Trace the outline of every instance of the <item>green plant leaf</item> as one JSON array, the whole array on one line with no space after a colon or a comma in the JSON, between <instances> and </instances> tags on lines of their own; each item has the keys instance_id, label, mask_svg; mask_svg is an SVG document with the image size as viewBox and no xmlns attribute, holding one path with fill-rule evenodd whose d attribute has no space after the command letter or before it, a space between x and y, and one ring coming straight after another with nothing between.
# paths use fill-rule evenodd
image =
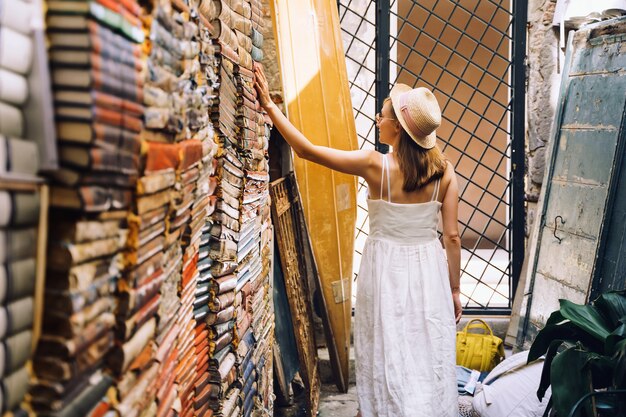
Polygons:
<instances>
[{"instance_id":1,"label":"green plant leaf","mask_svg":"<svg viewBox=\"0 0 626 417\"><path fill-rule=\"evenodd\" d=\"M613 329L613 328L609 326L605 319L593 305L579 305L565 299L560 300L560 313L578 327L591 335L603 343Z\"/></svg>"},{"instance_id":2,"label":"green plant leaf","mask_svg":"<svg viewBox=\"0 0 626 417\"><path fill-rule=\"evenodd\" d=\"M591 391L591 383L590 372L587 366L589 356L589 352L582 350L578 347L572 347L558 354L554 359L551 366L552 395L554 406L558 416L567 416L570 411L580 398ZM589 416L593 415L588 413Z\"/></svg>"},{"instance_id":3,"label":"green plant leaf","mask_svg":"<svg viewBox=\"0 0 626 417\"><path fill-rule=\"evenodd\" d=\"M613 383L616 388L621 389L626 388L626 340L622 340L616 344L615 351L613 358L615 362Z\"/></svg>"},{"instance_id":4,"label":"green plant leaf","mask_svg":"<svg viewBox=\"0 0 626 417\"><path fill-rule=\"evenodd\" d=\"M608 388L612 386L613 382L614 361L610 356L606 356L590 352L587 361L586 365L590 371L592 378L594 389Z\"/></svg>"},{"instance_id":5,"label":"green plant leaf","mask_svg":"<svg viewBox=\"0 0 626 417\"><path fill-rule=\"evenodd\" d=\"M614 328L620 325L620 319L626 317L626 291L612 291L601 294L597 299L593 301L593 305L597 307L607 320L612 327Z\"/></svg>"},{"instance_id":6,"label":"green plant leaf","mask_svg":"<svg viewBox=\"0 0 626 417\"><path fill-rule=\"evenodd\" d=\"M531 346L528 357L529 363L541 357L548 349L553 341L558 340L565 342L569 342L569 344L573 345L579 342L589 349L594 351L603 352L604 346L594 337L570 321L559 321L560 324L547 324L537 335ZM551 318L555 315L553 314Z\"/></svg>"},{"instance_id":7,"label":"green plant leaf","mask_svg":"<svg viewBox=\"0 0 626 417\"><path fill-rule=\"evenodd\" d=\"M546 323L546 326L559 324L567 320L561 313L559 310L552 312Z\"/></svg>"},{"instance_id":8,"label":"green plant leaf","mask_svg":"<svg viewBox=\"0 0 626 417\"><path fill-rule=\"evenodd\" d=\"M541 402L544 396L547 389L551 384L551 365L556 354L559 348L563 342L561 339L552 341L547 350L542 371L540 382L537 392L537 397Z\"/></svg>"},{"instance_id":9,"label":"green plant leaf","mask_svg":"<svg viewBox=\"0 0 626 417\"><path fill-rule=\"evenodd\" d=\"M626 324L622 324L614 330L607 338L605 344L605 354L610 356L615 353L616 345L622 340L626 339Z\"/></svg>"}]
</instances>

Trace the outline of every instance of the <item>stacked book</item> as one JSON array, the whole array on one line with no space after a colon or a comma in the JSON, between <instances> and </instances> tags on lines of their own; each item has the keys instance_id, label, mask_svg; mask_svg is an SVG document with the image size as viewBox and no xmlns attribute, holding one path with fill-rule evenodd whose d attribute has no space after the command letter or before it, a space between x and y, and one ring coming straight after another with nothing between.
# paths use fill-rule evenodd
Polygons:
<instances>
[{"instance_id":1,"label":"stacked book","mask_svg":"<svg viewBox=\"0 0 626 417\"><path fill-rule=\"evenodd\" d=\"M1 393L0 398L0 408L3 413L7 411L17 411L28 389L29 374L25 365L30 358L32 349L34 306L34 292L36 269L37 228L39 221L40 198L38 193L9 191L0 188L0 285L2 289L0 293L0 360Z\"/></svg>"},{"instance_id":2,"label":"stacked book","mask_svg":"<svg viewBox=\"0 0 626 417\"><path fill-rule=\"evenodd\" d=\"M38 159L38 149L36 143L32 140L26 140L26 126L23 107L27 102L29 97L28 77L33 64L35 46L30 36L31 21L34 11L33 6L23 0L17 0L6 3L2 14L8 14L11 18L2 20L0 27L0 49L3 53L0 63L0 148L0 176L17 176L21 179L32 180L39 168Z\"/></svg>"},{"instance_id":3,"label":"stacked book","mask_svg":"<svg viewBox=\"0 0 626 417\"><path fill-rule=\"evenodd\" d=\"M163 381L164 369L173 367L172 358L177 328L171 324L171 314L178 310L179 301L176 292L180 274L180 260L176 269L177 257L180 258L180 246L172 247L166 227L166 221L171 209L171 201L175 186L178 149L167 145L143 143L141 176L138 181L132 211L128 218L129 234L124 274L118 285L118 345L110 361L111 369L117 377L117 387L118 413L134 413L143 409L156 409L165 399L168 380ZM157 388L159 388L161 402L157 403Z\"/></svg>"},{"instance_id":4,"label":"stacked book","mask_svg":"<svg viewBox=\"0 0 626 417\"><path fill-rule=\"evenodd\" d=\"M213 215L214 224L211 230L211 237L209 245L209 256L212 262L210 270L212 279L210 291L211 295L209 305L211 311L207 318L207 323L211 329L210 355L211 359L209 372L214 391L213 409L218 412L222 406L221 402L228 394L236 378L235 355L233 351L234 329L236 322L236 292L237 278L233 273L237 266L237 244L239 233L238 211L243 182L241 165L233 148L227 148L219 159L218 176L221 180L218 186L217 193L218 198L216 210Z\"/></svg>"},{"instance_id":5,"label":"stacked book","mask_svg":"<svg viewBox=\"0 0 626 417\"><path fill-rule=\"evenodd\" d=\"M180 243L183 255L182 274L178 289L181 302L180 310L177 314L177 320L180 330L178 339L179 353L179 368L185 372L179 372L179 396L182 403L182 410L181 415L193 415L194 409L195 387L197 372L197 340L195 332L196 324L195 317L195 300L196 288L199 274L197 269L199 240L206 215L202 212L206 207L196 203L196 191L203 151L201 142L196 140L188 140L176 144L180 158L177 175L176 191L168 223L170 236L177 238Z\"/></svg>"},{"instance_id":6,"label":"stacked book","mask_svg":"<svg viewBox=\"0 0 626 417\"><path fill-rule=\"evenodd\" d=\"M143 41L138 5L134 0L104 1L50 2L48 6L47 25L50 48L49 54L54 95L56 124L61 168L55 172L51 195L50 228L43 333L38 345L34 369L36 380L31 388L32 405L40 415L84 416L99 415L112 406L107 394L112 384L111 378L103 373L104 360L114 343L115 314L117 281L126 260L122 254L127 244L127 211L131 205L139 167L139 133L142 128L143 106L142 60L139 43ZM130 316L117 331L130 336L142 322Z\"/></svg>"},{"instance_id":7,"label":"stacked book","mask_svg":"<svg viewBox=\"0 0 626 417\"><path fill-rule=\"evenodd\" d=\"M38 151L34 138L26 139L27 129L23 108L30 96L28 80L33 64L35 47L31 34L31 20L35 11L33 5L22 0L14 0L0 5L0 88L0 289L0 414L14 412L17 416L22 410L21 404L28 389L29 379L27 363L31 358L33 340L34 294L37 266L38 227L41 200L37 187L38 180L35 176L39 170ZM19 187L14 188L9 185L14 180L19 180Z\"/></svg>"},{"instance_id":8,"label":"stacked book","mask_svg":"<svg viewBox=\"0 0 626 417\"><path fill-rule=\"evenodd\" d=\"M42 335L38 344L34 365L36 380L31 389L31 404L40 415L74 413L77 402L81 401L81 408L86 414L97 404L111 384L111 380L101 373L106 357L113 345L115 318L113 313L116 302L114 295L127 237L125 226L126 211L109 211L76 220L80 213L54 210L49 213L52 220L49 229L48 259Z\"/></svg>"},{"instance_id":9,"label":"stacked book","mask_svg":"<svg viewBox=\"0 0 626 417\"><path fill-rule=\"evenodd\" d=\"M156 252L146 265L149 269L142 269L140 274L151 279L158 277L156 288L150 290L154 294L159 294L159 304L156 312L157 322L155 340L155 359L159 366L156 383L157 391L156 395L158 415L167 415L177 398L177 388L174 384L174 369L177 364L177 338L180 331L175 319L180 303L177 291L181 277L182 261L182 252L177 240L172 242L166 229L166 219L169 214L172 196L175 191L177 162L177 148L172 145L145 142L144 147L142 177L138 180L137 193L137 210L144 212L130 221L131 233L136 226L140 236L149 234L163 241L162 250Z\"/></svg>"},{"instance_id":10,"label":"stacked book","mask_svg":"<svg viewBox=\"0 0 626 417\"><path fill-rule=\"evenodd\" d=\"M137 42L143 41L143 34L138 27L138 5L132 0L125 1L124 6L114 1L92 1L81 2L53 2L48 9L47 24L50 43L50 58L59 145L59 157L62 167L55 175L56 183L52 190L51 201L54 206L90 212L98 212L129 207L138 172L139 133L142 129L143 106L143 88L141 50Z\"/></svg>"}]
</instances>

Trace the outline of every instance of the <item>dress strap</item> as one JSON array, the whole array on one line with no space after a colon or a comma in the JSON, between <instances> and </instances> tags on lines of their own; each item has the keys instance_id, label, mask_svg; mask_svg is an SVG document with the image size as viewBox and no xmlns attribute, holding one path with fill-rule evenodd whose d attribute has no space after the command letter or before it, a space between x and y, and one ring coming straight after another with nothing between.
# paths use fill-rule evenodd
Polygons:
<instances>
[{"instance_id":1,"label":"dress strap","mask_svg":"<svg viewBox=\"0 0 626 417\"><path fill-rule=\"evenodd\" d=\"M384 153L382 156L381 179L380 188L380 198L382 201L383 197L383 188L385 172L386 159L386 155Z\"/></svg>"},{"instance_id":2,"label":"dress strap","mask_svg":"<svg viewBox=\"0 0 626 417\"><path fill-rule=\"evenodd\" d=\"M438 198L440 186L440 182L441 178L438 178L436 181L432 196L431 201L438 201Z\"/></svg>"},{"instance_id":3,"label":"dress strap","mask_svg":"<svg viewBox=\"0 0 626 417\"><path fill-rule=\"evenodd\" d=\"M391 203L390 190L391 192L390 175L390 171L388 158L388 154L383 154L383 159L381 176L380 197L381 201L383 198L383 191L384 179L386 175L387 181L387 200Z\"/></svg>"}]
</instances>

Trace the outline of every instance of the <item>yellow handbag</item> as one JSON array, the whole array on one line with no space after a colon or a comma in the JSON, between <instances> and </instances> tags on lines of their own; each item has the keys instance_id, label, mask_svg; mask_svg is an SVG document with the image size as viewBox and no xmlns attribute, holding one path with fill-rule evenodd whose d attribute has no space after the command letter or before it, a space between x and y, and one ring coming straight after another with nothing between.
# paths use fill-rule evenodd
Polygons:
<instances>
[{"instance_id":1,"label":"yellow handbag","mask_svg":"<svg viewBox=\"0 0 626 417\"><path fill-rule=\"evenodd\" d=\"M470 369L474 369L480 371L489 371L504 359L504 349L503 340L493 334L492 330L486 322L480 319L472 319L466 325L462 331L457 332L456 341L456 350L457 364ZM467 331L471 329L482 329L484 333L471 333Z\"/></svg>"}]
</instances>

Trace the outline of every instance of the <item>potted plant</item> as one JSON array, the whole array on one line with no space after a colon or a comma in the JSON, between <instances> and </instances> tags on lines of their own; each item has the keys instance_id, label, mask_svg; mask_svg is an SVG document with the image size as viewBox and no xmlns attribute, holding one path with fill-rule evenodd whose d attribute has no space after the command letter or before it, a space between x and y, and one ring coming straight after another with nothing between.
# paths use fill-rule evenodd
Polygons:
<instances>
[{"instance_id":1,"label":"potted plant","mask_svg":"<svg viewBox=\"0 0 626 417\"><path fill-rule=\"evenodd\" d=\"M528 363L546 355L538 392L538 399L542 399L548 387L552 387L551 406L559 417L567 417L580 398L588 394L626 388L626 291L615 291L604 293L589 305L579 305L563 299L560 300L560 309L552 313L545 326L538 334L533 343L529 352ZM597 397L593 396L578 416L593 417L600 415L596 412L602 406L610 408L626 407L626 401L616 395L601 405Z\"/></svg>"}]
</instances>

